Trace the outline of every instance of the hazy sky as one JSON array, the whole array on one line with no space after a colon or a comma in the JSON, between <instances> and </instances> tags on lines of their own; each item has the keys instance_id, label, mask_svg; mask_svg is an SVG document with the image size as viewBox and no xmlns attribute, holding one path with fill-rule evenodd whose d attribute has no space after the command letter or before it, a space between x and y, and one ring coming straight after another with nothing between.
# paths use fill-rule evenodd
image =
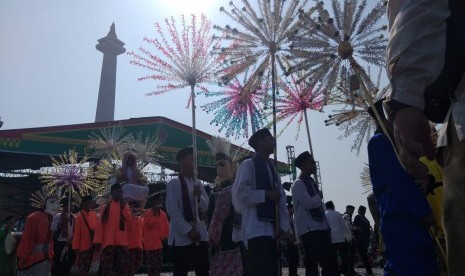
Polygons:
<instances>
[{"instance_id":1,"label":"hazy sky","mask_svg":"<svg viewBox=\"0 0 465 276\"><path fill-rule=\"evenodd\" d=\"M107 35L111 24L115 22L117 37L126 43L125 47L128 52L146 44L142 40L144 36L155 37L153 23L160 22L167 16L203 12L215 24L225 25L224 16L217 10L221 5L227 6L229 0L85 0L74 1L54 0L17 0L13 1L1 0L0 8L0 115L4 123L2 130L9 129L64 125L94 122L103 54L95 49L98 39ZM350 151L352 137L343 140L337 139L342 133L335 126L325 127L324 122L333 107L327 107L324 113L308 112L315 157L320 162L325 200L333 200L337 210L343 211L346 204L366 205L366 197L360 184L360 173L367 160L367 154L364 146L359 156ZM152 91L156 83L150 81L138 82L137 78L148 72L129 64L130 57L124 53L118 59L115 120L151 116L164 116L191 126L191 110L186 108L188 89L170 92L162 96L145 97L146 93ZM298 125L292 124L278 140L278 159L287 163L285 145L295 145L296 155L308 149L305 128L302 124L300 136L295 140ZM213 116L197 108L198 129L214 135L218 134L218 128L209 124ZM211 100L201 96L197 98L199 106ZM246 139L232 140L236 144L242 144ZM282 181L289 181L289 177L284 177Z\"/></svg>"}]
</instances>

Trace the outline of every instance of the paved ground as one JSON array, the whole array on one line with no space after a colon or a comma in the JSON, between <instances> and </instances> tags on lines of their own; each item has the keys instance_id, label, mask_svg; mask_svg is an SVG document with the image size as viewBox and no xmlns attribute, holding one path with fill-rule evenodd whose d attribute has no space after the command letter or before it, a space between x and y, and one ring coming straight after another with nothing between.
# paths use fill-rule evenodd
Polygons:
<instances>
[{"instance_id":1,"label":"paved ground","mask_svg":"<svg viewBox=\"0 0 465 276\"><path fill-rule=\"evenodd\" d=\"M374 268L373 271L375 276L382 276L383 274L383 270L378 268ZM355 271L361 275L366 275L365 269L356 268ZM303 268L299 269L298 274L300 276L304 276L305 274L305 269L301 269ZM283 276L287 276L288 274L288 272L287 268L284 268L283 271ZM161 276L170 276L173 274L171 273L162 273ZM190 276L194 276L195 274L194 272L190 272L189 275ZM137 274L141 276L148 274Z\"/></svg>"}]
</instances>

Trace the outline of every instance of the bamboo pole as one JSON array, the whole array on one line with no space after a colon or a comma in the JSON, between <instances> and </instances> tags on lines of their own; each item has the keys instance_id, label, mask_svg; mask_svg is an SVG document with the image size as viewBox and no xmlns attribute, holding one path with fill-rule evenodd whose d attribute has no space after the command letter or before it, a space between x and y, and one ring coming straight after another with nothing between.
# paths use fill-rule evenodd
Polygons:
<instances>
[{"instance_id":1,"label":"bamboo pole","mask_svg":"<svg viewBox=\"0 0 465 276\"><path fill-rule=\"evenodd\" d=\"M192 131L193 153L193 165L194 169L193 176L193 185L194 191L196 184L197 186L197 149L196 128L196 116L195 107L196 109L195 102L195 83L194 83L192 84L191 84L192 116ZM198 229L199 219L198 208L199 208L197 196L194 195L194 227ZM199 242L196 242L196 245L199 245Z\"/></svg>"},{"instance_id":2,"label":"bamboo pole","mask_svg":"<svg viewBox=\"0 0 465 276\"><path fill-rule=\"evenodd\" d=\"M364 82L361 76L362 72L362 70L360 66L355 60L352 56L351 57L350 55L349 60L351 66L354 70L359 80L361 88L364 97L373 111L378 122L384 133L393 147L395 154L401 165L404 169L405 169L403 165L400 161L401 160L398 151L394 142L389 134L389 133L386 126L383 122L383 120L381 116L378 112L375 107L375 105L367 88L366 87Z\"/></svg>"},{"instance_id":3,"label":"bamboo pole","mask_svg":"<svg viewBox=\"0 0 465 276\"><path fill-rule=\"evenodd\" d=\"M278 175L277 168L277 140L276 121L277 123L276 114L276 70L275 59L276 45L274 44L270 46L271 56L271 64L272 86L272 101L273 123L273 137L275 138L274 151L274 158L275 174ZM278 256L278 275L281 275L282 273L281 265L279 256L280 254L280 244L278 235L280 231L279 212L279 202L275 204L275 215L276 219L275 222L275 226L276 244ZM275 182L273 186L274 190L279 191L279 187L277 187L277 182Z\"/></svg>"},{"instance_id":4,"label":"bamboo pole","mask_svg":"<svg viewBox=\"0 0 465 276\"><path fill-rule=\"evenodd\" d=\"M314 154L312 146L310 132L308 120L307 114L307 110L305 108L304 111L304 115L306 127L307 136L309 145L310 152L313 157L314 155Z\"/></svg>"}]
</instances>

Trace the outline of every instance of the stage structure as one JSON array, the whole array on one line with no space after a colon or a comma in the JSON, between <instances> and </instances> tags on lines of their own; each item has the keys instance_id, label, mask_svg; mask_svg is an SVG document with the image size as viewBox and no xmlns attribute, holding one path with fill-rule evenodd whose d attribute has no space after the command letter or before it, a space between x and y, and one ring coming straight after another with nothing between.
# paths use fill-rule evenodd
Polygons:
<instances>
[{"instance_id":1,"label":"stage structure","mask_svg":"<svg viewBox=\"0 0 465 276\"><path fill-rule=\"evenodd\" d=\"M192 144L191 127L164 117L146 117L115 121L46 127L6 130L0 131L0 188L2 192L0 199L0 218L11 214L21 217L31 211L28 199L32 191L37 190L41 186L38 177L41 173L45 173L52 165L51 156L57 157L72 149L76 150L80 158L86 156L91 160L97 160L92 154L92 150L88 147L91 134L98 132L102 129L114 126L121 126L128 133L155 136L160 144L157 153L160 157L155 165L161 167L161 173L147 173L147 178L153 183L167 180L177 174L173 173L178 170L175 155L179 149ZM215 177L216 171L214 158L205 142L213 136L197 130L198 160L198 174L201 181L212 183ZM287 164L280 162L278 166L279 174L284 175L289 174L291 170ZM232 145L232 150L236 150L238 146ZM172 173L165 172L165 169L172 171Z\"/></svg>"}]
</instances>

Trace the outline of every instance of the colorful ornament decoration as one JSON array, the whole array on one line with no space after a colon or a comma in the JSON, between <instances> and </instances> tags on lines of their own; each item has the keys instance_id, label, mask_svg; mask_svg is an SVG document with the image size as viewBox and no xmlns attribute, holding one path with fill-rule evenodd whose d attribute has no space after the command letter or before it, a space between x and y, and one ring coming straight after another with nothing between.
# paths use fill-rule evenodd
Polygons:
<instances>
[{"instance_id":1,"label":"colorful ornament decoration","mask_svg":"<svg viewBox=\"0 0 465 276\"><path fill-rule=\"evenodd\" d=\"M280 78L279 82L279 86L284 93L284 95L277 99L277 103L278 121L287 120L287 122L283 130L296 120L298 127L296 138L297 139L300 132L300 127L304 118L308 135L309 133L309 128L307 114L308 109L322 112L323 107L325 103L325 98L324 91L310 85L304 81L300 82L296 82L296 75L292 75L287 79Z\"/></svg>"},{"instance_id":2,"label":"colorful ornament decoration","mask_svg":"<svg viewBox=\"0 0 465 276\"><path fill-rule=\"evenodd\" d=\"M234 178L235 170L238 163L240 159L246 156L248 152L240 147L237 147L236 151L231 151L231 143L229 139L216 136L212 136L211 140L207 140L206 143L215 158L216 162L223 160L229 160L229 166L222 166L221 171L216 171L222 173L218 173L213 186L214 190L221 188L221 184L225 182L226 180L230 180ZM229 167L229 170L225 169Z\"/></svg>"},{"instance_id":3,"label":"colorful ornament decoration","mask_svg":"<svg viewBox=\"0 0 465 276\"><path fill-rule=\"evenodd\" d=\"M55 190L61 190L65 193L69 192L70 194L77 193L81 195L89 193L99 185L91 178L87 178L88 172L87 157L79 158L76 151L70 150L69 152L59 156L57 159L51 157L53 167L51 172L40 176L41 181L47 186L48 186Z\"/></svg>"},{"instance_id":4,"label":"colorful ornament decoration","mask_svg":"<svg viewBox=\"0 0 465 276\"><path fill-rule=\"evenodd\" d=\"M211 140L206 140L206 143L213 155L220 154L228 156L231 160L231 161L235 163L248 154L248 151L240 147L237 147L237 149L233 151L231 149L232 145L229 139L217 136L212 136Z\"/></svg>"},{"instance_id":5,"label":"colorful ornament decoration","mask_svg":"<svg viewBox=\"0 0 465 276\"><path fill-rule=\"evenodd\" d=\"M32 194L30 198L31 206L38 209L44 209L46 204L47 200L53 197L57 197L59 201L59 199L63 198L61 196L61 191L59 188L58 190L54 187L46 185L43 185L42 187L33 193Z\"/></svg>"},{"instance_id":6,"label":"colorful ornament decoration","mask_svg":"<svg viewBox=\"0 0 465 276\"><path fill-rule=\"evenodd\" d=\"M302 11L307 1L263 0L252 1L242 0L242 7L235 5L233 1L229 2L230 9L221 6L220 11L229 17L234 23L238 25L238 28L229 25L221 26L215 25L214 28L225 34L223 40L234 42L228 47L219 47L215 49L215 52L226 55L229 64L223 79L225 83L252 67L256 68L248 78L246 86L254 86L262 77L266 71L271 71L275 58L281 63L284 56L284 51L289 43L288 37L295 32L299 11Z\"/></svg>"},{"instance_id":7,"label":"colorful ornament decoration","mask_svg":"<svg viewBox=\"0 0 465 276\"><path fill-rule=\"evenodd\" d=\"M157 150L160 144L155 136L149 135L144 136L143 133L137 133L135 137L131 137L129 141L125 146L125 152L129 151L134 153L136 158L140 164L137 164L144 166L150 163L155 164L159 158L157 154Z\"/></svg>"},{"instance_id":8,"label":"colorful ornament decoration","mask_svg":"<svg viewBox=\"0 0 465 276\"><path fill-rule=\"evenodd\" d=\"M132 51L127 53L133 58L130 63L148 70L152 73L138 79L139 81L150 80L158 82L164 82L165 84L156 86L156 89L146 95L159 95L170 91L187 87L197 87L204 92L208 92L207 87L203 84L217 84L218 74L224 70L223 63L224 55L211 55L212 48L220 46L221 40L215 37L210 33L212 24L203 14L198 19L196 15L191 15L191 21L189 26L187 23L184 16L181 17L181 30L179 31L174 17L165 19L167 34L164 31L159 23L155 23L156 38L151 38L145 37L143 41L147 43L156 51L152 52L149 48L144 47L140 47L137 52Z\"/></svg>"},{"instance_id":9,"label":"colorful ornament decoration","mask_svg":"<svg viewBox=\"0 0 465 276\"><path fill-rule=\"evenodd\" d=\"M89 168L88 173L89 171L88 178L91 179L94 183L98 183L94 189L91 194L100 195L104 195L109 193L111 184L113 180L116 181L117 169L117 165L110 160L102 159L96 164L91 168Z\"/></svg>"},{"instance_id":10,"label":"colorful ornament decoration","mask_svg":"<svg viewBox=\"0 0 465 276\"><path fill-rule=\"evenodd\" d=\"M358 155L364 142L368 142L374 133L376 126L374 121L367 111L370 106L370 101L375 102L387 95L389 89L389 85L385 86L381 86L381 78L383 70L379 71L376 83L372 82L370 73L366 74L362 69L361 81L362 80L369 93L365 96L360 89L360 80L355 74L354 70L348 70L344 67L341 71L342 72L339 84L333 92L331 96L331 101L334 106L338 106L339 108L332 110L332 113L325 122L326 125L336 125L344 134L339 138L346 138L355 136L353 144L351 148ZM370 72L369 67L367 72Z\"/></svg>"},{"instance_id":11,"label":"colorful ornament decoration","mask_svg":"<svg viewBox=\"0 0 465 276\"><path fill-rule=\"evenodd\" d=\"M259 86L263 76L270 76L271 80L271 93L272 113L273 135L277 137L276 128L276 97L278 93L277 88L277 66L284 63L284 53L289 44L289 38L295 31L297 27L298 15L304 8L307 0L300 1L294 0L289 1L281 0L257 0L255 1L241 0L242 7L238 6L232 1L229 2L230 10L221 6L220 11L229 17L238 27L227 25L223 27L219 26L214 26L214 28L223 33L225 41L230 41L233 43L227 47L219 47L214 50L219 54L226 55L229 64L222 79L223 83L228 83L235 77L253 67L255 68L248 78L244 85L246 91L250 91ZM275 150L274 158L277 163L277 151Z\"/></svg>"},{"instance_id":12,"label":"colorful ornament decoration","mask_svg":"<svg viewBox=\"0 0 465 276\"><path fill-rule=\"evenodd\" d=\"M119 124L113 124L105 128L101 128L98 132L92 132L89 137L89 147L92 151L92 155L98 158L110 160L114 160L121 159L121 153L125 151L126 144L133 139L132 135L127 133L125 129Z\"/></svg>"},{"instance_id":13,"label":"colorful ornament decoration","mask_svg":"<svg viewBox=\"0 0 465 276\"><path fill-rule=\"evenodd\" d=\"M194 180L196 180L197 174L197 150L195 100L195 88L197 87L204 92L209 92L205 84L216 84L224 69L224 54L215 55L210 52L221 43L221 39L215 37L210 34L212 23L203 15L201 15L198 23L196 15L191 15L191 24L187 26L184 16L181 17L181 32L178 31L174 18L164 20L168 31L168 38L164 33L160 25L156 22L155 27L158 38L144 38L144 41L155 47L158 55L143 47L139 47L139 53L133 52L127 53L133 58L131 64L147 69L153 73L140 78L138 80L152 80L165 82L165 84L156 86L156 90L146 95L159 95L179 88L190 87L190 96L188 106L192 101L192 132L194 167Z\"/></svg>"},{"instance_id":14,"label":"colorful ornament decoration","mask_svg":"<svg viewBox=\"0 0 465 276\"><path fill-rule=\"evenodd\" d=\"M267 100L268 86L266 82L260 82L259 86L255 87L251 90L245 87L248 75L246 71L242 83L237 76L228 83L223 91L217 92L209 92L206 97L222 97L219 99L204 105L200 107L208 113L212 112L215 116L210 123L219 127L219 132L224 131L225 136L237 138L242 137L248 137L250 128L253 133L267 124L267 119L264 111L262 107L262 102Z\"/></svg>"},{"instance_id":15,"label":"colorful ornament decoration","mask_svg":"<svg viewBox=\"0 0 465 276\"><path fill-rule=\"evenodd\" d=\"M230 152L231 146L231 142L227 139L217 136L212 136L211 140L206 140L206 143L213 155L215 155L219 154L223 156L231 158L231 154Z\"/></svg>"},{"instance_id":16,"label":"colorful ornament decoration","mask_svg":"<svg viewBox=\"0 0 465 276\"><path fill-rule=\"evenodd\" d=\"M387 40L384 36L387 26L381 24L382 17L385 13L385 3L380 1L367 13L367 0L331 0L332 14L327 10L323 1L315 1L316 5L306 13L301 13L299 27L291 37L292 43L290 47L288 58L293 61L293 65L287 69L287 73L296 72L303 72L298 81L306 80L312 84L319 82L325 89L329 94L337 83L338 76L340 76L343 66L353 66L362 62L381 67L385 66L385 51Z\"/></svg>"}]
</instances>

